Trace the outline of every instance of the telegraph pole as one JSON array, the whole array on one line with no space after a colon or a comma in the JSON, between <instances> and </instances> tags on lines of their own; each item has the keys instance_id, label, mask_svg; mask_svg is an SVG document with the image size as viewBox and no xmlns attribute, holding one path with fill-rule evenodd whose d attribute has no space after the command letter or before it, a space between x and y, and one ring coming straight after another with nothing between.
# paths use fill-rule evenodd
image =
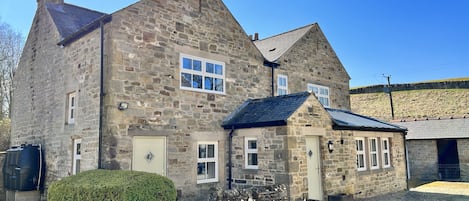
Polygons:
<instances>
[{"instance_id":1,"label":"telegraph pole","mask_svg":"<svg viewBox=\"0 0 469 201\"><path fill-rule=\"evenodd\" d=\"M383 74L383 76L387 78L388 86L388 92L390 100L391 111L392 119L393 121L394 119L394 110L393 105L392 92L391 88L390 79L391 75L387 75L387 76Z\"/></svg>"}]
</instances>

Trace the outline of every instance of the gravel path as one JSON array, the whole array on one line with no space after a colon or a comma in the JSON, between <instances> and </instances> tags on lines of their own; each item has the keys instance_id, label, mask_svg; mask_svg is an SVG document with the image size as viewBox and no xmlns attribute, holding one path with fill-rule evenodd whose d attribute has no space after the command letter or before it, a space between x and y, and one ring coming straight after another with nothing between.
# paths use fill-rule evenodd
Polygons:
<instances>
[{"instance_id":1,"label":"gravel path","mask_svg":"<svg viewBox=\"0 0 469 201\"><path fill-rule=\"evenodd\" d=\"M362 199L357 199L357 201L469 201L469 183L459 182L440 182L440 181L423 185L416 188L413 188L408 191L398 192L370 198Z\"/></svg>"}]
</instances>

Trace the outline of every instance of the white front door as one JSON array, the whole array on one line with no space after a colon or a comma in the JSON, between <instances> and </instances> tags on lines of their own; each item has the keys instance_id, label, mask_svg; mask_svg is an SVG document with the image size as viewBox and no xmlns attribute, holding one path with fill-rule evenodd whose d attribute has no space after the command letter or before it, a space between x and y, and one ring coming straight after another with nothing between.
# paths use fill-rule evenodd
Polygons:
<instances>
[{"instance_id":1,"label":"white front door","mask_svg":"<svg viewBox=\"0 0 469 201\"><path fill-rule=\"evenodd\" d=\"M306 136L306 146L307 166L308 188L308 199L318 200L322 200L323 197L322 188L321 174L320 159L319 136Z\"/></svg>"},{"instance_id":2,"label":"white front door","mask_svg":"<svg viewBox=\"0 0 469 201\"><path fill-rule=\"evenodd\" d=\"M141 171L160 174L161 175L166 176L166 137L156 136L135 136L133 139L133 151L132 170Z\"/></svg>"}]
</instances>

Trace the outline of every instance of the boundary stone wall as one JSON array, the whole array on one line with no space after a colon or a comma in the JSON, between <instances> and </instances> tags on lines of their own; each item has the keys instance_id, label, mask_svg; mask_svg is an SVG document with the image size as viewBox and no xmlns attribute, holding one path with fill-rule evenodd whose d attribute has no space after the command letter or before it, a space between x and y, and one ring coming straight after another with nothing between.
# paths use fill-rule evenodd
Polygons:
<instances>
[{"instance_id":1,"label":"boundary stone wall","mask_svg":"<svg viewBox=\"0 0 469 201\"><path fill-rule=\"evenodd\" d=\"M418 83L396 84L391 84L391 87L392 91L401 91L411 90L434 89L455 89L459 88L464 89L469 89L469 81L445 81L444 82L440 82ZM388 92L387 85L374 85L372 86L362 87L350 90L350 94L376 93L383 92Z\"/></svg>"}]
</instances>

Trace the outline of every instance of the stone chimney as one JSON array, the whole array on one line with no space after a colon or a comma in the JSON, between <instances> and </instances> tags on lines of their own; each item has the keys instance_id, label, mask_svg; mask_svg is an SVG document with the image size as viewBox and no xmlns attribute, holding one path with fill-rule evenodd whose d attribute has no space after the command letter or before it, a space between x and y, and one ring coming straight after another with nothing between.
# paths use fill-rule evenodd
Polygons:
<instances>
[{"instance_id":1,"label":"stone chimney","mask_svg":"<svg viewBox=\"0 0 469 201\"><path fill-rule=\"evenodd\" d=\"M64 2L64 0L36 0L38 5L38 7L42 5L46 5L44 4L48 2L59 4L63 4Z\"/></svg>"},{"instance_id":2,"label":"stone chimney","mask_svg":"<svg viewBox=\"0 0 469 201\"><path fill-rule=\"evenodd\" d=\"M254 35L254 41L260 40L259 39L259 35L260 34L256 33Z\"/></svg>"}]
</instances>

